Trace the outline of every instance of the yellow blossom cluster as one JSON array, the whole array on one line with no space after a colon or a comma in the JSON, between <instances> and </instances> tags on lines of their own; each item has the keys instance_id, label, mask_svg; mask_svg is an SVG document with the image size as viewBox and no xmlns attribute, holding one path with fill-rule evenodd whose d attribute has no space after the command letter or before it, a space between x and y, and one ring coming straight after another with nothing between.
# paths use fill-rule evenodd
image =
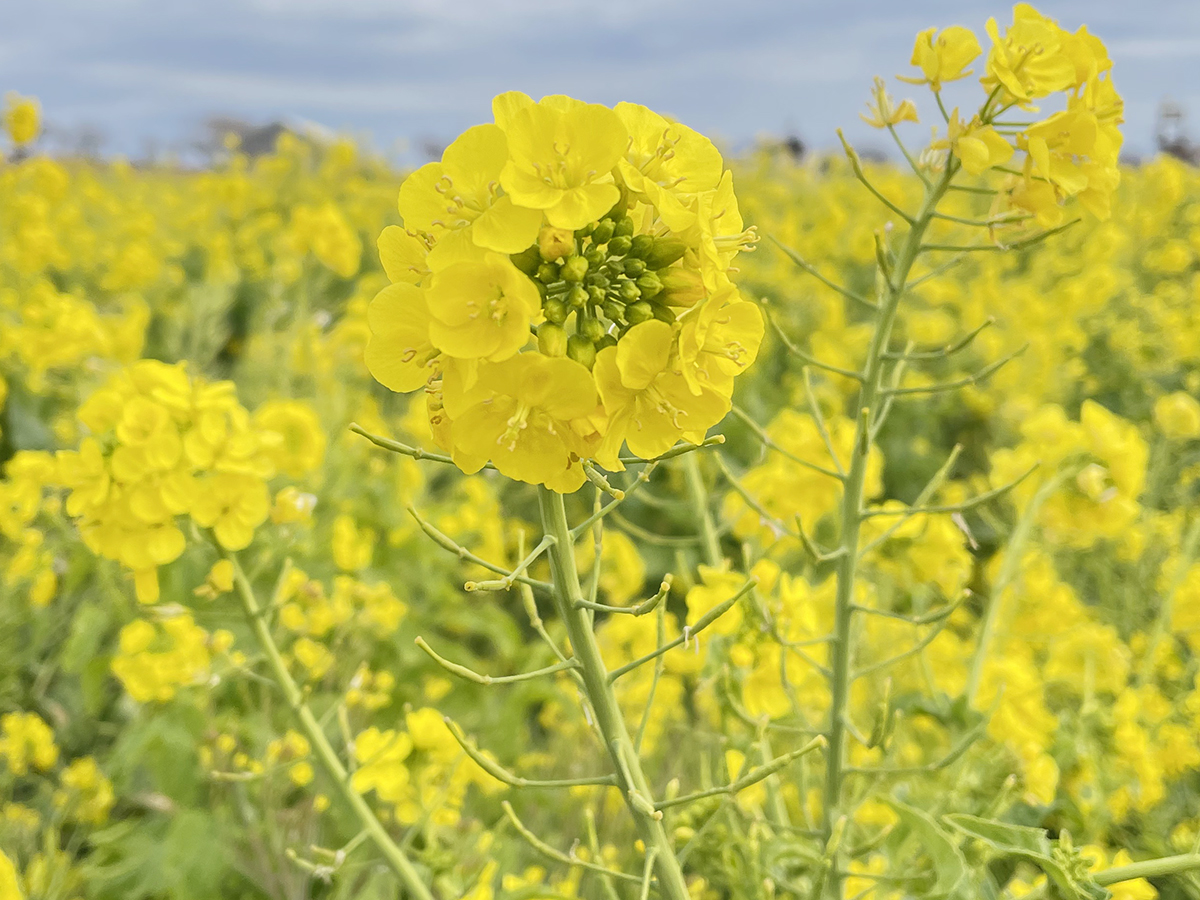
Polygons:
<instances>
[{"instance_id":1,"label":"yellow blossom cluster","mask_svg":"<svg viewBox=\"0 0 1200 900\"><path fill-rule=\"evenodd\" d=\"M157 568L178 559L186 544L177 519L187 514L197 526L211 529L219 545L231 551L248 546L256 528L266 520L271 506L266 481L275 471L268 448L283 442L282 433L256 426L238 401L232 383L190 378L184 366L143 360L114 376L79 408L79 421L88 431L77 450L58 453L59 480L69 490L65 510L78 519L81 536L95 554L116 560L134 573L138 597L144 604L158 601Z\"/></svg>"},{"instance_id":2,"label":"yellow blossom cluster","mask_svg":"<svg viewBox=\"0 0 1200 900\"><path fill-rule=\"evenodd\" d=\"M402 185L397 203L405 225L386 228L379 239L380 257L392 283L372 300L366 361L376 379L396 392L426 389L434 437L469 474L490 463L512 478L569 493L584 482L583 460L593 459L617 471L622 445L642 459L660 455L681 439L698 442L729 410L734 378L753 361L763 334L762 316L728 280L732 260L755 239L744 226L721 155L708 139L639 105L621 102L614 109L554 94L537 101L513 91L493 100L494 123L472 127L447 148L440 161L419 168Z\"/></svg>"}]
</instances>

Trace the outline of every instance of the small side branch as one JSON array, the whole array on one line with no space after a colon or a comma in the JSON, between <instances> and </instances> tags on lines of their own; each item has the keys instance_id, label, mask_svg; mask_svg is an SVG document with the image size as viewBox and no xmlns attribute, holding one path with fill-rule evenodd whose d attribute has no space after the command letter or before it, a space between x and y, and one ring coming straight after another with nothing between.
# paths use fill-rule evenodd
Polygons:
<instances>
[{"instance_id":1,"label":"small side branch","mask_svg":"<svg viewBox=\"0 0 1200 900\"><path fill-rule=\"evenodd\" d=\"M878 310L877 304L857 293L846 288L823 275L795 251L788 247L772 236L768 235L771 241L795 264L804 271L840 295L860 305L873 310Z\"/></svg>"},{"instance_id":2,"label":"small side branch","mask_svg":"<svg viewBox=\"0 0 1200 900\"><path fill-rule=\"evenodd\" d=\"M732 405L731 412L748 426L765 447L779 453L788 459L804 467L840 481L844 477L835 470L813 463L798 456L776 443L766 431L747 413L736 405Z\"/></svg>"},{"instance_id":3,"label":"small side branch","mask_svg":"<svg viewBox=\"0 0 1200 900\"><path fill-rule=\"evenodd\" d=\"M453 466L454 462L450 456L417 448L392 439L370 433L356 423L352 423L348 426L350 431L364 437L372 443L381 448L410 457L417 460L425 460ZM494 469L493 465L489 463L484 467Z\"/></svg>"},{"instance_id":4,"label":"small side branch","mask_svg":"<svg viewBox=\"0 0 1200 900\"><path fill-rule=\"evenodd\" d=\"M619 497L614 494L614 498L576 526L570 532L572 539L576 540L588 531L595 523L603 518L628 499L649 480L653 472L658 467L658 461L653 461L638 473L629 487L622 491Z\"/></svg>"},{"instance_id":5,"label":"small side branch","mask_svg":"<svg viewBox=\"0 0 1200 900\"><path fill-rule=\"evenodd\" d=\"M414 643L441 667L452 674L469 681L483 685L506 684L517 683L536 679L570 669L578 669L578 662L572 658L531 672L505 676L493 676L481 674L467 667L453 663L436 653L422 637L417 637Z\"/></svg>"},{"instance_id":6,"label":"small side branch","mask_svg":"<svg viewBox=\"0 0 1200 900\"><path fill-rule=\"evenodd\" d=\"M880 393L885 396L901 396L949 392L973 385L985 381L1005 365L1024 353L1030 345L1026 344L1007 356L984 367L974 374L954 381L921 386L905 387L891 387L883 388Z\"/></svg>"},{"instance_id":7,"label":"small side branch","mask_svg":"<svg viewBox=\"0 0 1200 900\"><path fill-rule=\"evenodd\" d=\"M671 459L699 450L721 445L725 440L724 435L718 434L707 437L699 444L687 443L682 443L675 446L658 456L647 459L630 456L618 457L621 463L628 465L655 463Z\"/></svg>"},{"instance_id":8,"label":"small side branch","mask_svg":"<svg viewBox=\"0 0 1200 900\"><path fill-rule=\"evenodd\" d=\"M725 794L733 795L775 774L797 759L816 750L827 748L828 742L824 735L819 735L797 750L782 755L769 763L756 767L729 784L662 801L657 804L657 809L661 811L667 808Z\"/></svg>"},{"instance_id":9,"label":"small side branch","mask_svg":"<svg viewBox=\"0 0 1200 900\"><path fill-rule=\"evenodd\" d=\"M984 322L969 332L957 341L940 349L925 351L890 351L885 354L889 359L902 359L910 361L939 359L944 358L966 349L982 331L995 324L995 318L989 316ZM930 273L931 277L937 270Z\"/></svg>"},{"instance_id":10,"label":"small side branch","mask_svg":"<svg viewBox=\"0 0 1200 900\"><path fill-rule=\"evenodd\" d=\"M975 496L957 504L937 505L932 506L917 504L901 510L893 510L878 508L865 510L861 513L864 517L901 516L906 518L916 515L964 513L1004 495L1024 481L1040 467L1036 463L1015 479L1001 486Z\"/></svg>"},{"instance_id":11,"label":"small side branch","mask_svg":"<svg viewBox=\"0 0 1200 900\"><path fill-rule=\"evenodd\" d=\"M527 779L516 775L483 754L467 737L460 727L448 717L444 717L444 721L456 741L467 755L478 765L499 781L516 788L565 788L596 785L616 785L617 781L614 775L570 779L538 780Z\"/></svg>"},{"instance_id":12,"label":"small side branch","mask_svg":"<svg viewBox=\"0 0 1200 900\"><path fill-rule=\"evenodd\" d=\"M683 634L653 651L618 668L611 671L608 675L609 683L614 682L623 675L689 641L705 629L731 608L739 600L751 591L757 583L757 578L751 576L735 594L712 609L698 620L694 626L684 626Z\"/></svg>"},{"instance_id":13,"label":"small side branch","mask_svg":"<svg viewBox=\"0 0 1200 900\"><path fill-rule=\"evenodd\" d=\"M854 173L856 177L880 202L910 225L914 224L915 220L912 216L888 198L873 185L866 176L857 153L846 139L842 131L838 129L837 134Z\"/></svg>"},{"instance_id":14,"label":"small side branch","mask_svg":"<svg viewBox=\"0 0 1200 900\"><path fill-rule=\"evenodd\" d=\"M769 312L765 312L766 319L779 338L787 351L809 365L861 382L862 378L861 373L821 361L794 344L782 330L774 318Z\"/></svg>"},{"instance_id":15,"label":"small side branch","mask_svg":"<svg viewBox=\"0 0 1200 900\"><path fill-rule=\"evenodd\" d=\"M536 850L548 858L569 866L577 866L613 878L640 885L642 881L642 877L632 875L583 860L572 854L564 853L547 844L530 831L517 817L510 803L506 800L502 802L502 807L510 822L520 835Z\"/></svg>"},{"instance_id":16,"label":"small side branch","mask_svg":"<svg viewBox=\"0 0 1200 900\"><path fill-rule=\"evenodd\" d=\"M475 564L505 577L512 575L509 570L483 559L457 543L420 516L414 507L410 506L408 510L423 532L443 548L456 555L461 559ZM523 575L518 575L514 580L525 585L545 591L553 591L552 585Z\"/></svg>"},{"instance_id":17,"label":"small side branch","mask_svg":"<svg viewBox=\"0 0 1200 900\"><path fill-rule=\"evenodd\" d=\"M577 600L574 606L615 614L624 614L639 617L654 611L667 596L670 590L673 579L673 575L667 574L664 578L657 593L646 600L632 607L622 607L609 605L583 600Z\"/></svg>"},{"instance_id":18,"label":"small side branch","mask_svg":"<svg viewBox=\"0 0 1200 900\"><path fill-rule=\"evenodd\" d=\"M464 589L469 592L480 591L507 591L544 552L557 541L552 535L545 535L532 552L527 556L511 571L499 580L469 581L464 584Z\"/></svg>"}]
</instances>

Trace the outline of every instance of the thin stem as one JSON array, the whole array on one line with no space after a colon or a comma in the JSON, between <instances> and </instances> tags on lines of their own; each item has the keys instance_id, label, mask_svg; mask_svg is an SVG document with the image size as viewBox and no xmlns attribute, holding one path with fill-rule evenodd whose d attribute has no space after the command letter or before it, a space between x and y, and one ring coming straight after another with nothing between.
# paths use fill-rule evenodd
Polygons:
<instances>
[{"instance_id":1,"label":"thin stem","mask_svg":"<svg viewBox=\"0 0 1200 900\"><path fill-rule=\"evenodd\" d=\"M846 769L847 740L846 713L849 708L853 655L851 643L864 489L871 444L870 431L880 402L886 352L909 274L921 251L922 240L935 210L957 170L953 160L949 160L938 182L926 191L922 205L898 251L890 276L882 281L880 307L867 354L859 396L856 432L842 499L840 547L842 553L837 562L834 640L831 645L831 703L828 734L829 738L822 810L822 828L827 845L834 844L835 824L848 813L843 804L843 785ZM833 849L827 891L836 900L842 897L843 850Z\"/></svg>"},{"instance_id":2,"label":"thin stem","mask_svg":"<svg viewBox=\"0 0 1200 900\"><path fill-rule=\"evenodd\" d=\"M709 510L709 501L708 494L698 462L695 457L688 457L683 462L684 473L690 495L699 520L703 547L710 565L719 566L724 561L717 532Z\"/></svg>"},{"instance_id":3,"label":"thin stem","mask_svg":"<svg viewBox=\"0 0 1200 900\"><path fill-rule=\"evenodd\" d=\"M878 308L875 303L851 290L831 280L822 274L795 251L783 244L772 236L767 237L795 264L804 271L844 297L860 305L873 310Z\"/></svg>"},{"instance_id":4,"label":"thin stem","mask_svg":"<svg viewBox=\"0 0 1200 900\"><path fill-rule=\"evenodd\" d=\"M434 900L434 896L426 885L414 864L390 836L364 798L351 786L349 775L314 715L304 700L303 694L293 679L286 663L268 627L260 614L260 607L253 589L233 552L221 550L222 555L233 567L235 588L247 620L269 665L275 680L310 744L319 763L326 773L339 797L353 812L407 892L418 900Z\"/></svg>"},{"instance_id":5,"label":"thin stem","mask_svg":"<svg viewBox=\"0 0 1200 900\"><path fill-rule=\"evenodd\" d=\"M559 615L565 625L572 649L580 664L584 689L595 716L597 726L618 773L623 796L648 852L654 850L659 892L664 900L689 900L689 892L669 838L662 824L661 815L654 808L651 789L618 704L594 634L590 612L576 605L583 598L575 563L574 550L562 495L539 486L538 495L544 531L558 539L549 552L555 589L554 598Z\"/></svg>"}]
</instances>

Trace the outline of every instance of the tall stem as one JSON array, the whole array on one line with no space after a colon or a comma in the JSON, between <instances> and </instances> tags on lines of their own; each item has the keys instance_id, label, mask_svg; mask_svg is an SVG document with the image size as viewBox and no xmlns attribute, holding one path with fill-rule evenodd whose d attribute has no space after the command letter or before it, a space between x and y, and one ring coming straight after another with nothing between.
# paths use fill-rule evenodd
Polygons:
<instances>
[{"instance_id":1,"label":"tall stem","mask_svg":"<svg viewBox=\"0 0 1200 900\"><path fill-rule=\"evenodd\" d=\"M653 853L659 893L664 900L688 900L689 894L683 874L661 820L662 816L654 808L650 786L616 700L594 633L591 615L582 605L583 597L574 557L574 549L562 495L539 486L539 503L545 534L554 536L556 541L549 551L555 589L554 597L557 610L566 627L573 653L579 663L584 687L598 727L613 762L622 791L648 853Z\"/></svg>"},{"instance_id":2,"label":"tall stem","mask_svg":"<svg viewBox=\"0 0 1200 900\"><path fill-rule=\"evenodd\" d=\"M433 895L412 862L387 832L363 797L351 787L349 775L313 713L304 701L303 693L293 679L265 620L262 608L234 553L224 552L224 557L233 564L235 589L241 601L246 618L265 656L274 678L318 760L340 798L353 812L409 895L416 900L435 900Z\"/></svg>"},{"instance_id":3,"label":"tall stem","mask_svg":"<svg viewBox=\"0 0 1200 900\"><path fill-rule=\"evenodd\" d=\"M698 459L694 452L683 457L683 467L689 493L698 522L707 564L718 568L724 560L720 547L720 543L709 507L709 496L705 487Z\"/></svg>"},{"instance_id":4,"label":"tall stem","mask_svg":"<svg viewBox=\"0 0 1200 900\"><path fill-rule=\"evenodd\" d=\"M927 190L920 210L914 219L897 256L891 273L883 273L882 297L862 375L857 414L857 425L850 465L844 480L841 519L840 553L837 574L834 638L831 647L831 702L825 784L823 794L823 832L827 841L832 836L835 824L843 815L842 802L846 757L847 720L851 682L853 609L863 508L863 495L871 443L871 430L878 412L886 352L910 270L919 255L923 237L939 202L954 175L954 161L950 160L941 178ZM843 853L834 853L832 872L826 890L833 899L842 897Z\"/></svg>"}]
</instances>

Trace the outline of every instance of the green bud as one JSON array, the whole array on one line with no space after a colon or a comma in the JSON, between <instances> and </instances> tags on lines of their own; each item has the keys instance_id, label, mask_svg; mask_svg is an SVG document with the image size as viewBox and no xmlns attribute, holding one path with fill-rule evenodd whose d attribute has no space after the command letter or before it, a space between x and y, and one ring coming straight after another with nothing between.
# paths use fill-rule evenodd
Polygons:
<instances>
[{"instance_id":1,"label":"green bud","mask_svg":"<svg viewBox=\"0 0 1200 900\"><path fill-rule=\"evenodd\" d=\"M546 356L555 357L561 357L567 354L568 338L563 326L547 320L537 327L537 338L539 351Z\"/></svg>"},{"instance_id":2,"label":"green bud","mask_svg":"<svg viewBox=\"0 0 1200 900\"><path fill-rule=\"evenodd\" d=\"M653 236L646 234L639 234L632 237L632 241L630 253L634 256L645 260L647 255L652 249L655 242Z\"/></svg>"},{"instance_id":3,"label":"green bud","mask_svg":"<svg viewBox=\"0 0 1200 900\"><path fill-rule=\"evenodd\" d=\"M614 255L619 256L623 256L628 253L632 245L631 239L627 236L615 236L609 243L609 252Z\"/></svg>"},{"instance_id":4,"label":"green bud","mask_svg":"<svg viewBox=\"0 0 1200 900\"><path fill-rule=\"evenodd\" d=\"M620 236L631 237L634 233L634 224L632 218L628 216L623 216L616 224L614 230L614 236Z\"/></svg>"},{"instance_id":5,"label":"green bud","mask_svg":"<svg viewBox=\"0 0 1200 900\"><path fill-rule=\"evenodd\" d=\"M627 303L631 303L639 300L641 296L640 290L634 282L630 281L624 281L620 283L619 294L620 298Z\"/></svg>"},{"instance_id":6,"label":"green bud","mask_svg":"<svg viewBox=\"0 0 1200 900\"><path fill-rule=\"evenodd\" d=\"M570 290L567 297L567 302L570 307L574 309L581 309L588 299L588 291L582 285L576 284Z\"/></svg>"},{"instance_id":7,"label":"green bud","mask_svg":"<svg viewBox=\"0 0 1200 900\"><path fill-rule=\"evenodd\" d=\"M591 247L584 256L588 264L589 268L598 268L604 262L606 255L603 251L596 247Z\"/></svg>"},{"instance_id":8,"label":"green bud","mask_svg":"<svg viewBox=\"0 0 1200 900\"><path fill-rule=\"evenodd\" d=\"M636 325L651 320L654 316L654 310L652 305L648 301L640 300L626 307L625 317L627 322L631 325Z\"/></svg>"},{"instance_id":9,"label":"green bud","mask_svg":"<svg viewBox=\"0 0 1200 900\"><path fill-rule=\"evenodd\" d=\"M606 244L612 237L614 233L615 225L612 219L605 218L599 221L591 236L592 243L597 245Z\"/></svg>"},{"instance_id":10,"label":"green bud","mask_svg":"<svg viewBox=\"0 0 1200 900\"><path fill-rule=\"evenodd\" d=\"M670 265L683 257L687 247L682 241L674 238L660 238L655 241L652 249L644 258L651 269L660 269Z\"/></svg>"},{"instance_id":11,"label":"green bud","mask_svg":"<svg viewBox=\"0 0 1200 900\"><path fill-rule=\"evenodd\" d=\"M532 277L536 276L541 260L540 255L536 246L532 246L525 250L515 254L510 254L510 259L517 268L526 275Z\"/></svg>"},{"instance_id":12,"label":"green bud","mask_svg":"<svg viewBox=\"0 0 1200 900\"><path fill-rule=\"evenodd\" d=\"M585 337L579 334L569 336L567 343L567 356L572 359L591 369L595 362L596 350L595 345Z\"/></svg>"},{"instance_id":13,"label":"green bud","mask_svg":"<svg viewBox=\"0 0 1200 900\"><path fill-rule=\"evenodd\" d=\"M617 345L617 338L610 334L605 334L601 339L596 342L595 347L597 352Z\"/></svg>"},{"instance_id":14,"label":"green bud","mask_svg":"<svg viewBox=\"0 0 1200 900\"><path fill-rule=\"evenodd\" d=\"M587 224L581 228L576 230L575 235L581 238L590 235L595 229L598 223L597 222L593 222Z\"/></svg>"},{"instance_id":15,"label":"green bud","mask_svg":"<svg viewBox=\"0 0 1200 900\"><path fill-rule=\"evenodd\" d=\"M642 296L646 298L652 298L663 291L663 283L654 272L646 272L637 279L637 284L642 293Z\"/></svg>"},{"instance_id":16,"label":"green bud","mask_svg":"<svg viewBox=\"0 0 1200 900\"><path fill-rule=\"evenodd\" d=\"M569 282L578 282L582 281L588 270L588 264L587 260L579 256L570 256L563 263L560 270L560 274L563 279Z\"/></svg>"},{"instance_id":17,"label":"green bud","mask_svg":"<svg viewBox=\"0 0 1200 900\"><path fill-rule=\"evenodd\" d=\"M542 262L537 269L537 279L545 284L549 284L559 280L559 267L556 263L550 262Z\"/></svg>"},{"instance_id":18,"label":"green bud","mask_svg":"<svg viewBox=\"0 0 1200 900\"><path fill-rule=\"evenodd\" d=\"M625 260L611 259L605 264L605 271L609 272L611 276L615 277L624 273Z\"/></svg>"},{"instance_id":19,"label":"green bud","mask_svg":"<svg viewBox=\"0 0 1200 900\"><path fill-rule=\"evenodd\" d=\"M604 303L607 296L607 285L602 286L598 285L591 285L587 287L588 297L593 304L600 304Z\"/></svg>"},{"instance_id":20,"label":"green bud","mask_svg":"<svg viewBox=\"0 0 1200 900\"><path fill-rule=\"evenodd\" d=\"M544 301L542 305L543 312L545 316L550 322L561 325L566 320L569 310L566 305L561 299L555 298L549 298Z\"/></svg>"},{"instance_id":21,"label":"green bud","mask_svg":"<svg viewBox=\"0 0 1200 900\"><path fill-rule=\"evenodd\" d=\"M532 282L537 290L541 299L545 301L548 295L548 290L546 285L539 280L534 279Z\"/></svg>"},{"instance_id":22,"label":"green bud","mask_svg":"<svg viewBox=\"0 0 1200 900\"><path fill-rule=\"evenodd\" d=\"M641 275L646 271L646 263L642 260L632 256L627 258L623 262L624 273L632 278L636 278Z\"/></svg>"},{"instance_id":23,"label":"green bud","mask_svg":"<svg viewBox=\"0 0 1200 900\"><path fill-rule=\"evenodd\" d=\"M677 318L675 310L670 307L657 303L652 304L654 317L669 324L673 324Z\"/></svg>"},{"instance_id":24,"label":"green bud","mask_svg":"<svg viewBox=\"0 0 1200 900\"><path fill-rule=\"evenodd\" d=\"M583 320L579 330L581 334L594 344L604 336L606 332L605 326L596 318L587 318Z\"/></svg>"},{"instance_id":25,"label":"green bud","mask_svg":"<svg viewBox=\"0 0 1200 900\"><path fill-rule=\"evenodd\" d=\"M611 299L604 301L601 310L605 317L614 322L623 318L625 311L625 304L616 300Z\"/></svg>"}]
</instances>

